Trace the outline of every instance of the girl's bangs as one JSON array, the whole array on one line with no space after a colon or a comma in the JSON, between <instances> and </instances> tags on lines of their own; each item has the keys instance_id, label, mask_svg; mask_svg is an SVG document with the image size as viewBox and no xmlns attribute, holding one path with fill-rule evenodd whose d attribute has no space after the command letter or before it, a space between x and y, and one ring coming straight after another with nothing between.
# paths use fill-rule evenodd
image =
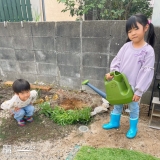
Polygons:
<instances>
[{"instance_id":1,"label":"girl's bangs","mask_svg":"<svg viewBox=\"0 0 160 160\"><path fill-rule=\"evenodd\" d=\"M129 18L126 23L126 33L129 33L127 32L133 28L138 28L136 20L136 18L137 17L133 16Z\"/></svg>"}]
</instances>

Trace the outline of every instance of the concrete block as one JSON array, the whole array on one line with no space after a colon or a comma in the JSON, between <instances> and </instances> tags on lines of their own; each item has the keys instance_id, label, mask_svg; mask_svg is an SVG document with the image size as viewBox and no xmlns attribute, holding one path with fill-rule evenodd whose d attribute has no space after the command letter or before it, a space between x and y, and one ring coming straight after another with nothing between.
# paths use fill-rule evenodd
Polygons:
<instances>
[{"instance_id":1,"label":"concrete block","mask_svg":"<svg viewBox=\"0 0 160 160\"><path fill-rule=\"evenodd\" d=\"M49 51L41 50L37 51L39 50L35 51L35 55L36 61L37 62L52 63L56 65L57 63L56 59L57 60L56 56L57 58L57 56L55 51Z\"/></svg>"},{"instance_id":2,"label":"concrete block","mask_svg":"<svg viewBox=\"0 0 160 160\"><path fill-rule=\"evenodd\" d=\"M19 74L20 73L16 72L16 70L14 71L10 71L12 72L6 71L5 72L5 76L3 76L3 80L6 81L14 81L19 78Z\"/></svg>"},{"instance_id":3,"label":"concrete block","mask_svg":"<svg viewBox=\"0 0 160 160\"><path fill-rule=\"evenodd\" d=\"M0 22L0 36L7 36L5 37L10 36L10 32L8 27L4 27L4 22ZM8 24L8 23L7 22L7 24Z\"/></svg>"},{"instance_id":4,"label":"concrete block","mask_svg":"<svg viewBox=\"0 0 160 160\"><path fill-rule=\"evenodd\" d=\"M60 86L62 87L66 87L74 90L78 90L81 89L81 85L80 80L79 78L69 77L64 77L62 76L60 80Z\"/></svg>"},{"instance_id":5,"label":"concrete block","mask_svg":"<svg viewBox=\"0 0 160 160\"><path fill-rule=\"evenodd\" d=\"M0 36L0 47L3 48L13 48L13 37L10 37Z\"/></svg>"},{"instance_id":6,"label":"concrete block","mask_svg":"<svg viewBox=\"0 0 160 160\"><path fill-rule=\"evenodd\" d=\"M54 38L52 37L33 37L33 49L38 50L55 51L53 50L55 50L54 43Z\"/></svg>"},{"instance_id":7,"label":"concrete block","mask_svg":"<svg viewBox=\"0 0 160 160\"><path fill-rule=\"evenodd\" d=\"M67 37L80 37L80 22L56 22L56 36Z\"/></svg>"},{"instance_id":8,"label":"concrete block","mask_svg":"<svg viewBox=\"0 0 160 160\"><path fill-rule=\"evenodd\" d=\"M37 81L37 75L29 73L23 73L19 74L18 78L21 78L26 80L30 83L33 83Z\"/></svg>"},{"instance_id":9,"label":"concrete block","mask_svg":"<svg viewBox=\"0 0 160 160\"><path fill-rule=\"evenodd\" d=\"M65 54L58 53L57 56L57 62L58 64L67 65L80 66L80 55L79 54L71 53L63 53Z\"/></svg>"},{"instance_id":10,"label":"concrete block","mask_svg":"<svg viewBox=\"0 0 160 160\"><path fill-rule=\"evenodd\" d=\"M116 55L111 55L110 53L109 58L109 63L107 64L110 64L106 67L110 68L111 63L115 56Z\"/></svg>"},{"instance_id":11,"label":"concrete block","mask_svg":"<svg viewBox=\"0 0 160 160\"><path fill-rule=\"evenodd\" d=\"M125 25L123 30L122 28L121 34L121 38L120 36L121 40L126 41L128 37L127 32L126 34Z\"/></svg>"},{"instance_id":12,"label":"concrete block","mask_svg":"<svg viewBox=\"0 0 160 160\"><path fill-rule=\"evenodd\" d=\"M84 53L83 55L82 62L83 66L87 66L98 67L106 67L109 65L106 63L109 63L108 56L107 54L95 53Z\"/></svg>"},{"instance_id":13,"label":"concrete block","mask_svg":"<svg viewBox=\"0 0 160 160\"><path fill-rule=\"evenodd\" d=\"M91 52L102 53L106 53L107 51L108 43L108 39L104 38L82 38L82 51L85 52Z\"/></svg>"},{"instance_id":14,"label":"concrete block","mask_svg":"<svg viewBox=\"0 0 160 160\"><path fill-rule=\"evenodd\" d=\"M155 33L158 39L160 39L159 36L160 38L160 28L158 27L154 27Z\"/></svg>"},{"instance_id":15,"label":"concrete block","mask_svg":"<svg viewBox=\"0 0 160 160\"><path fill-rule=\"evenodd\" d=\"M65 52L76 53L80 53L81 51L81 46L80 41L81 43L80 38L75 38L65 37L67 38L61 37L57 37L56 40L56 48L57 52Z\"/></svg>"},{"instance_id":16,"label":"concrete block","mask_svg":"<svg viewBox=\"0 0 160 160\"><path fill-rule=\"evenodd\" d=\"M70 66L62 65L58 65L59 69L59 72L60 76L66 77L64 76L69 77L80 78L80 66Z\"/></svg>"},{"instance_id":17,"label":"concrete block","mask_svg":"<svg viewBox=\"0 0 160 160\"><path fill-rule=\"evenodd\" d=\"M124 35L125 28L126 22L125 20L118 20L114 21L109 21L111 22L110 27L110 33L111 39L113 37L118 38L122 38L122 35Z\"/></svg>"},{"instance_id":18,"label":"concrete block","mask_svg":"<svg viewBox=\"0 0 160 160\"><path fill-rule=\"evenodd\" d=\"M155 60L157 61L159 59L157 59L160 52L160 43L159 45L155 45L154 49L156 58Z\"/></svg>"},{"instance_id":19,"label":"concrete block","mask_svg":"<svg viewBox=\"0 0 160 160\"><path fill-rule=\"evenodd\" d=\"M150 102L151 92L150 91L146 91L148 92L144 93L141 99L141 103L145 104L149 104Z\"/></svg>"},{"instance_id":20,"label":"concrete block","mask_svg":"<svg viewBox=\"0 0 160 160\"><path fill-rule=\"evenodd\" d=\"M7 60L7 61L0 60L0 66L3 71L16 72L14 71L18 72L19 71L19 67L18 66L17 61L9 60L11 61Z\"/></svg>"},{"instance_id":21,"label":"concrete block","mask_svg":"<svg viewBox=\"0 0 160 160\"><path fill-rule=\"evenodd\" d=\"M35 23L30 23L31 25L32 31L32 35L33 37L37 36L44 37L54 36L55 34L55 22L46 22L48 23L44 22L39 22Z\"/></svg>"},{"instance_id":22,"label":"concrete block","mask_svg":"<svg viewBox=\"0 0 160 160\"><path fill-rule=\"evenodd\" d=\"M154 48L158 46L159 46L160 43L160 39L156 39L155 43Z\"/></svg>"},{"instance_id":23,"label":"concrete block","mask_svg":"<svg viewBox=\"0 0 160 160\"><path fill-rule=\"evenodd\" d=\"M90 67L83 67L82 76L83 79L89 79L100 80L104 79L105 74L108 73L107 69L106 68L102 68Z\"/></svg>"},{"instance_id":24,"label":"concrete block","mask_svg":"<svg viewBox=\"0 0 160 160\"><path fill-rule=\"evenodd\" d=\"M147 91L152 91L153 85L153 80L152 82ZM158 82L156 83L155 84L155 90L154 88L155 92L157 90L158 92L157 84L158 86ZM156 81L155 80L155 82L156 82Z\"/></svg>"},{"instance_id":25,"label":"concrete block","mask_svg":"<svg viewBox=\"0 0 160 160\"><path fill-rule=\"evenodd\" d=\"M154 48L155 54L155 62L154 66L156 69L157 65L158 57L158 51L157 53L155 49Z\"/></svg>"},{"instance_id":26,"label":"concrete block","mask_svg":"<svg viewBox=\"0 0 160 160\"><path fill-rule=\"evenodd\" d=\"M46 84L55 84L56 82L56 78L57 80L56 76L44 75L46 76L42 75L37 75L37 82L42 82Z\"/></svg>"},{"instance_id":27,"label":"concrete block","mask_svg":"<svg viewBox=\"0 0 160 160\"><path fill-rule=\"evenodd\" d=\"M9 32L10 36L26 37L30 37L32 35L30 23L26 22L23 22L23 27L22 27L20 22L11 22L7 23L7 28Z\"/></svg>"},{"instance_id":28,"label":"concrete block","mask_svg":"<svg viewBox=\"0 0 160 160\"><path fill-rule=\"evenodd\" d=\"M110 36L110 27L111 23L108 21L83 21L82 24L82 37L105 37L103 38Z\"/></svg>"},{"instance_id":29,"label":"concrete block","mask_svg":"<svg viewBox=\"0 0 160 160\"><path fill-rule=\"evenodd\" d=\"M35 61L35 57L34 59L35 55L35 51L28 50L24 49L19 49L21 50L15 50L16 59L19 61L29 61L32 62L30 61Z\"/></svg>"},{"instance_id":30,"label":"concrete block","mask_svg":"<svg viewBox=\"0 0 160 160\"><path fill-rule=\"evenodd\" d=\"M13 43L14 49L28 49L32 50L33 48L33 42L31 37L13 37Z\"/></svg>"},{"instance_id":31,"label":"concrete block","mask_svg":"<svg viewBox=\"0 0 160 160\"><path fill-rule=\"evenodd\" d=\"M9 48L8 49L6 48L0 48L0 59L13 60L17 59L16 58L15 55L15 51L13 49Z\"/></svg>"},{"instance_id":32,"label":"concrete block","mask_svg":"<svg viewBox=\"0 0 160 160\"><path fill-rule=\"evenodd\" d=\"M51 75L56 76L57 74L57 66L53 64L42 63L38 63L38 74L45 75L43 76L47 75Z\"/></svg>"},{"instance_id":33,"label":"concrete block","mask_svg":"<svg viewBox=\"0 0 160 160\"><path fill-rule=\"evenodd\" d=\"M158 58L158 56L160 52L160 42L159 44L155 44L154 49L155 54L156 58ZM158 59L156 59L154 60L158 60ZM156 42L157 42L157 41L156 40Z\"/></svg>"},{"instance_id":34,"label":"concrete block","mask_svg":"<svg viewBox=\"0 0 160 160\"><path fill-rule=\"evenodd\" d=\"M122 46L125 44L125 40L123 40L119 38L113 38L111 42L110 49L110 53L113 55L117 55L117 54Z\"/></svg>"},{"instance_id":35,"label":"concrete block","mask_svg":"<svg viewBox=\"0 0 160 160\"><path fill-rule=\"evenodd\" d=\"M2 70L0 66L0 77L6 76L5 75ZM1 81L3 79L1 78L0 78Z\"/></svg>"},{"instance_id":36,"label":"concrete block","mask_svg":"<svg viewBox=\"0 0 160 160\"><path fill-rule=\"evenodd\" d=\"M19 62L20 72L21 73L31 73L36 74L37 73L36 68L36 64L33 62Z\"/></svg>"}]
</instances>

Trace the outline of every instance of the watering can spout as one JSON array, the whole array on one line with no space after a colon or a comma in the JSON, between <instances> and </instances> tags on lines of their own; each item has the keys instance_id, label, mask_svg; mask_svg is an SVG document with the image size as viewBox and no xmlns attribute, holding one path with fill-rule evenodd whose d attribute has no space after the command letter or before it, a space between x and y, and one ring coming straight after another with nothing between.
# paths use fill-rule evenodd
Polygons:
<instances>
[{"instance_id":1,"label":"watering can spout","mask_svg":"<svg viewBox=\"0 0 160 160\"><path fill-rule=\"evenodd\" d=\"M97 88L91 84L90 85L89 80L86 80L82 82L82 85L87 85L88 86L97 93L101 96L106 99L106 94L102 91Z\"/></svg>"}]
</instances>

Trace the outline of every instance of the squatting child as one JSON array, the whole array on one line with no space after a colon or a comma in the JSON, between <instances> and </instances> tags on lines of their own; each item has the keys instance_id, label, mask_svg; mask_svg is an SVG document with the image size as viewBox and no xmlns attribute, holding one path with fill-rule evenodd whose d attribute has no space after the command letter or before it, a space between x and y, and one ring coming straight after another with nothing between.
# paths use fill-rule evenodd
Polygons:
<instances>
[{"instance_id":1,"label":"squatting child","mask_svg":"<svg viewBox=\"0 0 160 160\"><path fill-rule=\"evenodd\" d=\"M10 110L13 115L14 113L14 117L18 123L19 126L25 126L26 121L28 122L32 122L33 120L34 108L33 103L36 99L38 94L37 93L35 90L30 91L30 86L29 82L23 79L18 79L13 83L12 88L15 94L14 95L10 100L6 101L1 104L1 108L5 110Z\"/></svg>"},{"instance_id":2,"label":"squatting child","mask_svg":"<svg viewBox=\"0 0 160 160\"><path fill-rule=\"evenodd\" d=\"M131 103L128 104L130 112L130 127L126 135L127 138L134 138L136 135L138 130L137 123L138 125L139 113L139 105L138 101L139 101L143 94L149 87L152 81L154 73L154 69L155 57L153 46L154 46L155 38L154 26L153 25L144 15L140 14L137 14L132 16L127 20L126 25L126 32L128 36L128 38L126 42L119 51L117 55L112 61L110 67L110 71L117 71L125 74L128 79L129 83L132 87L134 91L134 95ZM118 105L114 105L114 108L110 116L110 122L101 126L106 130L114 128L119 128L120 126L120 120L123 107L123 105L121 104L116 104ZM106 74L106 79L110 80L114 77L109 74ZM145 34L148 32L147 40L145 42Z\"/></svg>"}]
</instances>

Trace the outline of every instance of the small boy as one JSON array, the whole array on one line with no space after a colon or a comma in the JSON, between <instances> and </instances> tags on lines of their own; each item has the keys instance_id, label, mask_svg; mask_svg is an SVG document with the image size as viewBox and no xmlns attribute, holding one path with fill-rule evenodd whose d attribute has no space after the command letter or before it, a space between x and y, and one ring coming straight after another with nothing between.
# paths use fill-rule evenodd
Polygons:
<instances>
[{"instance_id":1,"label":"small boy","mask_svg":"<svg viewBox=\"0 0 160 160\"><path fill-rule=\"evenodd\" d=\"M38 94L37 93L35 90L30 91L30 86L29 82L23 79L18 79L13 83L12 88L15 94L10 100L6 101L1 104L1 108L5 110L10 110L14 115L14 117L17 121L19 126L25 126L25 121L30 122L34 121L33 120L34 106L32 104L36 99Z\"/></svg>"}]
</instances>

